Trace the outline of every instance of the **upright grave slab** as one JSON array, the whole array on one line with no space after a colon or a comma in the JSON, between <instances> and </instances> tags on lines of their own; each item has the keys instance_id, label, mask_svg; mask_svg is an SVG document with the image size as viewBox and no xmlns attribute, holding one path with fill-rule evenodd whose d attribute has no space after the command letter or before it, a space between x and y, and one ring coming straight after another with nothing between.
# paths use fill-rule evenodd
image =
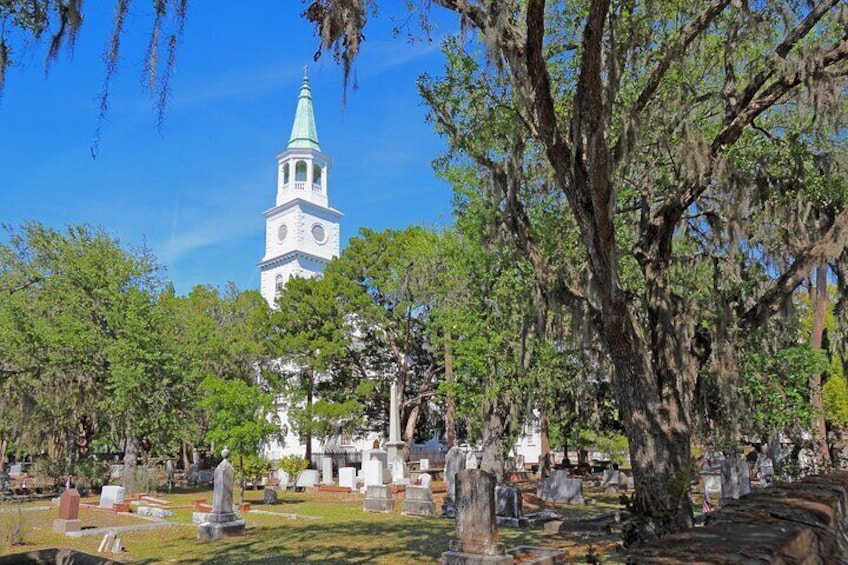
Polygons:
<instances>
[{"instance_id":1,"label":"upright grave slab","mask_svg":"<svg viewBox=\"0 0 848 565\"><path fill-rule=\"evenodd\" d=\"M407 486L405 489L405 497L402 509L402 514L427 517L434 517L436 514L436 507L430 487L418 486Z\"/></svg>"},{"instance_id":2,"label":"upright grave slab","mask_svg":"<svg viewBox=\"0 0 848 565\"><path fill-rule=\"evenodd\" d=\"M451 518L456 517L456 477L457 473L465 469L466 455L464 451L458 447L454 446L447 453L445 459L445 469L444 476L446 487L446 494L443 501L442 510L443 516Z\"/></svg>"},{"instance_id":3,"label":"upright grave slab","mask_svg":"<svg viewBox=\"0 0 848 565\"><path fill-rule=\"evenodd\" d=\"M68 487L59 497L59 517L53 521L53 531L59 533L77 532L81 530L81 523L79 519L80 496L76 489Z\"/></svg>"},{"instance_id":4,"label":"upright grave slab","mask_svg":"<svg viewBox=\"0 0 848 565\"><path fill-rule=\"evenodd\" d=\"M498 485L495 489L495 510L497 525L501 526L522 527L528 525L528 520L524 517L523 508L523 500L521 490L515 486L503 485Z\"/></svg>"},{"instance_id":5,"label":"upright grave slab","mask_svg":"<svg viewBox=\"0 0 848 565\"><path fill-rule=\"evenodd\" d=\"M355 490L357 486L356 468L352 467L343 467L339 469L339 486L350 488L351 490Z\"/></svg>"},{"instance_id":6,"label":"upright grave slab","mask_svg":"<svg viewBox=\"0 0 848 565\"><path fill-rule=\"evenodd\" d=\"M507 554L504 544L499 542L495 518L495 478L486 472L478 469L458 471L456 478L456 515L457 537L450 542L450 550L442 554L442 564L447 565L512 565L514 561L513 557Z\"/></svg>"},{"instance_id":7,"label":"upright grave slab","mask_svg":"<svg viewBox=\"0 0 848 565\"><path fill-rule=\"evenodd\" d=\"M721 463L720 469L721 479L721 495L722 499L737 499L751 492L749 469L749 465L744 459L738 458L726 458Z\"/></svg>"},{"instance_id":8,"label":"upright grave slab","mask_svg":"<svg viewBox=\"0 0 848 565\"><path fill-rule=\"evenodd\" d=\"M234 511L233 504L233 491L234 473L233 468L227 459L230 450L225 448L222 452L223 459L215 470L214 476L213 508L207 517L207 521L198 525L198 538L204 541L212 541L227 536L241 535L244 531L245 523Z\"/></svg>"},{"instance_id":9,"label":"upright grave slab","mask_svg":"<svg viewBox=\"0 0 848 565\"><path fill-rule=\"evenodd\" d=\"M124 501L124 497L125 491L124 487L111 485L107 485L102 487L100 499L98 507L112 509L117 504L122 504Z\"/></svg>"},{"instance_id":10,"label":"upright grave slab","mask_svg":"<svg viewBox=\"0 0 848 565\"><path fill-rule=\"evenodd\" d=\"M559 503L572 504L580 505L584 504L582 488L582 480L569 478L568 471L564 470L556 470L548 478L541 480L537 488L537 496L546 501L551 501Z\"/></svg>"},{"instance_id":11,"label":"upright grave slab","mask_svg":"<svg viewBox=\"0 0 848 565\"><path fill-rule=\"evenodd\" d=\"M367 487L366 497L363 501L363 511L368 512L390 513L394 511L394 502L390 485L374 485Z\"/></svg>"}]
</instances>

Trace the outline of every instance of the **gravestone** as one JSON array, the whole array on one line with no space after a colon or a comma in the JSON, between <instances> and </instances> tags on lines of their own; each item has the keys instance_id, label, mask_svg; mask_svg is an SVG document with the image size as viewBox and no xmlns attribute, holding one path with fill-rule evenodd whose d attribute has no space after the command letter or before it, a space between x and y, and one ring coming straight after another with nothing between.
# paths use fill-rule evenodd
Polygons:
<instances>
[{"instance_id":1,"label":"gravestone","mask_svg":"<svg viewBox=\"0 0 848 565\"><path fill-rule=\"evenodd\" d=\"M619 470L612 468L608 468L603 471L602 485L605 489L605 494L612 494L619 490L620 477L621 473ZM626 478L625 480L625 488L626 486Z\"/></svg>"},{"instance_id":2,"label":"gravestone","mask_svg":"<svg viewBox=\"0 0 848 565\"><path fill-rule=\"evenodd\" d=\"M420 475L419 476L419 485L423 487L430 487L432 483L432 476L428 473L424 473Z\"/></svg>"},{"instance_id":3,"label":"gravestone","mask_svg":"<svg viewBox=\"0 0 848 565\"><path fill-rule=\"evenodd\" d=\"M720 470L721 484L721 495L722 499L737 499L751 492L749 469L749 465L744 459L738 458L727 458L721 462Z\"/></svg>"},{"instance_id":4,"label":"gravestone","mask_svg":"<svg viewBox=\"0 0 848 565\"><path fill-rule=\"evenodd\" d=\"M407 486L405 489L405 497L402 509L402 514L427 517L434 517L436 514L436 506L430 488L422 486Z\"/></svg>"},{"instance_id":5,"label":"gravestone","mask_svg":"<svg viewBox=\"0 0 848 565\"><path fill-rule=\"evenodd\" d=\"M767 485L770 484L775 473L774 470L774 461L769 457L767 453L764 452L760 454L759 463L759 469L758 478Z\"/></svg>"},{"instance_id":6,"label":"gravestone","mask_svg":"<svg viewBox=\"0 0 848 565\"><path fill-rule=\"evenodd\" d=\"M241 535L245 528L245 522L234 512L233 503L233 488L234 474L233 467L227 459L229 452L226 446L222 452L223 459L214 472L213 510L207 515L207 521L198 525L198 539L205 541L212 541L227 536Z\"/></svg>"},{"instance_id":7,"label":"gravestone","mask_svg":"<svg viewBox=\"0 0 848 565\"><path fill-rule=\"evenodd\" d=\"M316 486L319 482L320 479L318 470L306 469L299 474L295 486L298 488L310 488Z\"/></svg>"},{"instance_id":8,"label":"gravestone","mask_svg":"<svg viewBox=\"0 0 848 565\"><path fill-rule=\"evenodd\" d=\"M466 455L465 469L479 469L479 459L474 451L469 451Z\"/></svg>"},{"instance_id":9,"label":"gravestone","mask_svg":"<svg viewBox=\"0 0 848 565\"><path fill-rule=\"evenodd\" d=\"M322 456L322 484L327 485L331 485L334 483L333 476L333 458L329 456Z\"/></svg>"},{"instance_id":10,"label":"gravestone","mask_svg":"<svg viewBox=\"0 0 848 565\"><path fill-rule=\"evenodd\" d=\"M373 485L367 487L366 497L363 501L363 511L368 512L373 512L390 513L394 511L394 502L391 490L391 486L387 485Z\"/></svg>"},{"instance_id":11,"label":"gravestone","mask_svg":"<svg viewBox=\"0 0 848 565\"><path fill-rule=\"evenodd\" d=\"M373 459L365 463L364 462L363 473L364 484L366 487L379 486L384 483L385 473L384 463L379 459Z\"/></svg>"},{"instance_id":12,"label":"gravestone","mask_svg":"<svg viewBox=\"0 0 848 565\"><path fill-rule=\"evenodd\" d=\"M456 517L456 504L455 500L456 478L456 474L465 469L466 459L466 455L464 451L458 447L454 446L447 453L445 459L445 471L444 476L446 487L446 494L443 501L442 510L443 516L451 518Z\"/></svg>"},{"instance_id":13,"label":"gravestone","mask_svg":"<svg viewBox=\"0 0 848 565\"><path fill-rule=\"evenodd\" d=\"M446 565L511 565L514 561L513 557L507 554L503 543L499 542L495 516L495 478L487 472L477 469L467 469L458 472L456 478L456 515L457 537L450 542L450 550L442 554L442 563Z\"/></svg>"},{"instance_id":14,"label":"gravestone","mask_svg":"<svg viewBox=\"0 0 848 565\"><path fill-rule=\"evenodd\" d=\"M265 487L263 493L263 504L268 505L278 504L279 501L277 492L275 488L271 487Z\"/></svg>"},{"instance_id":15,"label":"gravestone","mask_svg":"<svg viewBox=\"0 0 848 565\"><path fill-rule=\"evenodd\" d=\"M430 468L430 462L428 458L423 458L419 460L419 470L424 471L429 470Z\"/></svg>"},{"instance_id":16,"label":"gravestone","mask_svg":"<svg viewBox=\"0 0 848 565\"><path fill-rule=\"evenodd\" d=\"M569 478L568 471L564 470L554 470L549 478L541 480L537 488L537 496L546 501L551 501L560 503L580 505L584 504L582 488L582 480Z\"/></svg>"},{"instance_id":17,"label":"gravestone","mask_svg":"<svg viewBox=\"0 0 848 565\"><path fill-rule=\"evenodd\" d=\"M11 478L9 474L3 469L0 473L0 494L5 494L10 492L11 486Z\"/></svg>"},{"instance_id":18,"label":"gravestone","mask_svg":"<svg viewBox=\"0 0 848 565\"><path fill-rule=\"evenodd\" d=\"M173 516L173 511L164 508L149 506L138 506L136 511L139 516L145 516L163 519L168 517Z\"/></svg>"},{"instance_id":19,"label":"gravestone","mask_svg":"<svg viewBox=\"0 0 848 565\"><path fill-rule=\"evenodd\" d=\"M721 486L722 484L720 472L706 471L701 474L704 484L704 488L703 495L705 500L708 501L713 497L719 498L721 495Z\"/></svg>"},{"instance_id":20,"label":"gravestone","mask_svg":"<svg viewBox=\"0 0 848 565\"><path fill-rule=\"evenodd\" d=\"M504 485L498 485L495 489L495 510L497 525L502 526L521 527L526 526L528 522L523 513L523 498L520 489L514 486Z\"/></svg>"},{"instance_id":21,"label":"gravestone","mask_svg":"<svg viewBox=\"0 0 848 565\"><path fill-rule=\"evenodd\" d=\"M76 489L68 488L59 496L59 517L53 521L53 531L60 533L77 532L81 530L81 525L79 517L80 496Z\"/></svg>"},{"instance_id":22,"label":"gravestone","mask_svg":"<svg viewBox=\"0 0 848 565\"><path fill-rule=\"evenodd\" d=\"M276 477L281 488L287 489L291 481L289 473L279 468L276 472Z\"/></svg>"},{"instance_id":23,"label":"gravestone","mask_svg":"<svg viewBox=\"0 0 848 565\"><path fill-rule=\"evenodd\" d=\"M10 475L14 475L18 476L24 474L23 469L23 465L19 463L15 463L10 466L9 471Z\"/></svg>"},{"instance_id":24,"label":"gravestone","mask_svg":"<svg viewBox=\"0 0 848 565\"><path fill-rule=\"evenodd\" d=\"M190 486L198 486L198 473L199 471L198 466L195 462L189 466L186 478L187 484Z\"/></svg>"},{"instance_id":25,"label":"gravestone","mask_svg":"<svg viewBox=\"0 0 848 565\"><path fill-rule=\"evenodd\" d=\"M357 486L356 468L352 467L343 467L339 469L339 486L344 487L350 488L351 490L355 490Z\"/></svg>"},{"instance_id":26,"label":"gravestone","mask_svg":"<svg viewBox=\"0 0 848 565\"><path fill-rule=\"evenodd\" d=\"M815 474L817 473L817 464L815 454L813 450L805 446L799 450L797 457L798 465L801 476L805 476Z\"/></svg>"},{"instance_id":27,"label":"gravestone","mask_svg":"<svg viewBox=\"0 0 848 565\"><path fill-rule=\"evenodd\" d=\"M124 487L111 485L107 485L102 487L100 499L98 507L112 509L114 505L123 503L125 491Z\"/></svg>"}]
</instances>

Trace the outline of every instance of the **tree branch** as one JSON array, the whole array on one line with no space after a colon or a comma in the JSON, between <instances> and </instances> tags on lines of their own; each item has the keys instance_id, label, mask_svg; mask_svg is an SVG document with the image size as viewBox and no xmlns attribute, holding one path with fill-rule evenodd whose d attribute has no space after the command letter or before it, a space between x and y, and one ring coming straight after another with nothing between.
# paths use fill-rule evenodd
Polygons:
<instances>
[{"instance_id":1,"label":"tree branch","mask_svg":"<svg viewBox=\"0 0 848 565\"><path fill-rule=\"evenodd\" d=\"M811 245L796 255L793 263L759 298L753 306L743 313L740 319L740 327L750 331L760 326L771 316L779 311L782 305L789 296L803 281L809 277L812 270L816 265L831 261L843 253L848 242L848 208L836 216L831 227L820 240Z\"/></svg>"}]
</instances>

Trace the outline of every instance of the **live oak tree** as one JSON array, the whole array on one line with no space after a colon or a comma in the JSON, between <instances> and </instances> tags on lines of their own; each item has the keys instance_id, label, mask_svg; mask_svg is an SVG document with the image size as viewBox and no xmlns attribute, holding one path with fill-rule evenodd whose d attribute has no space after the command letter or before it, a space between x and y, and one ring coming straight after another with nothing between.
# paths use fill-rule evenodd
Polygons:
<instances>
[{"instance_id":1,"label":"live oak tree","mask_svg":"<svg viewBox=\"0 0 848 565\"><path fill-rule=\"evenodd\" d=\"M747 218L762 219L746 208L756 187L737 157L741 151L782 140L787 122L810 134L812 124L827 123L830 139L840 137L848 56L845 8L836 0L816 2L735 3L730 0L637 3L596 0L580 2L437 0L429 3L456 13L466 33L484 44L489 68L501 75L520 103L518 116L550 172L552 186L564 195L561 213L574 219L589 281L582 287L552 268L533 231L515 232L541 279L552 275L561 287L557 299L586 310L611 359L618 406L626 429L637 489L634 507L644 523L641 534L661 534L692 525L692 512L686 492L689 480L696 383L703 366L711 361L720 366L719 378L734 374L734 336L762 328L816 265L841 257L848 237L848 211L843 211L808 244L795 247L753 284L740 289L747 265L757 262L758 248L738 226ZM347 66L361 47L369 0L312 1L305 15L317 25L323 46L332 49ZM712 313L695 310L685 276L690 260L712 260L717 294L724 299ZM622 263L635 260L640 280L635 288L622 278ZM682 257L681 236L694 243ZM627 228L634 230L633 242L620 237ZM450 128L454 115L445 115L442 123ZM511 203L520 208L524 201L519 197ZM496 155L494 166L506 166Z\"/></svg>"}]
</instances>

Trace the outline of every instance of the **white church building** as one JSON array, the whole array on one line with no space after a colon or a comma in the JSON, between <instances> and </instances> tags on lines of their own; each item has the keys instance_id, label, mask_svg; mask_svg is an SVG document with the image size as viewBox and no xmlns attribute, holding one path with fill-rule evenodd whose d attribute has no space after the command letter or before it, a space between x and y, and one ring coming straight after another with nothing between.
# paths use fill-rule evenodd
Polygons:
<instances>
[{"instance_id":1,"label":"white church building","mask_svg":"<svg viewBox=\"0 0 848 565\"><path fill-rule=\"evenodd\" d=\"M260 292L272 309L281 289L292 276L319 277L331 259L338 256L340 251L340 220L344 214L329 206L329 197L331 158L320 149L308 77L305 73L299 95L293 125L287 147L277 157L277 181L275 205L263 213L265 220L265 253L258 266L261 273ZM306 454L306 446L287 424L286 407L282 402L278 406L278 417L288 432L282 444L274 442L266 446L263 455L273 461L292 454L302 456ZM377 433L371 433L362 438L339 437L323 443L317 438L312 439L311 453L348 451L357 452L372 448L374 443L382 439ZM523 455L528 463L538 462L538 431L528 425L515 447L515 453Z\"/></svg>"}]
</instances>

